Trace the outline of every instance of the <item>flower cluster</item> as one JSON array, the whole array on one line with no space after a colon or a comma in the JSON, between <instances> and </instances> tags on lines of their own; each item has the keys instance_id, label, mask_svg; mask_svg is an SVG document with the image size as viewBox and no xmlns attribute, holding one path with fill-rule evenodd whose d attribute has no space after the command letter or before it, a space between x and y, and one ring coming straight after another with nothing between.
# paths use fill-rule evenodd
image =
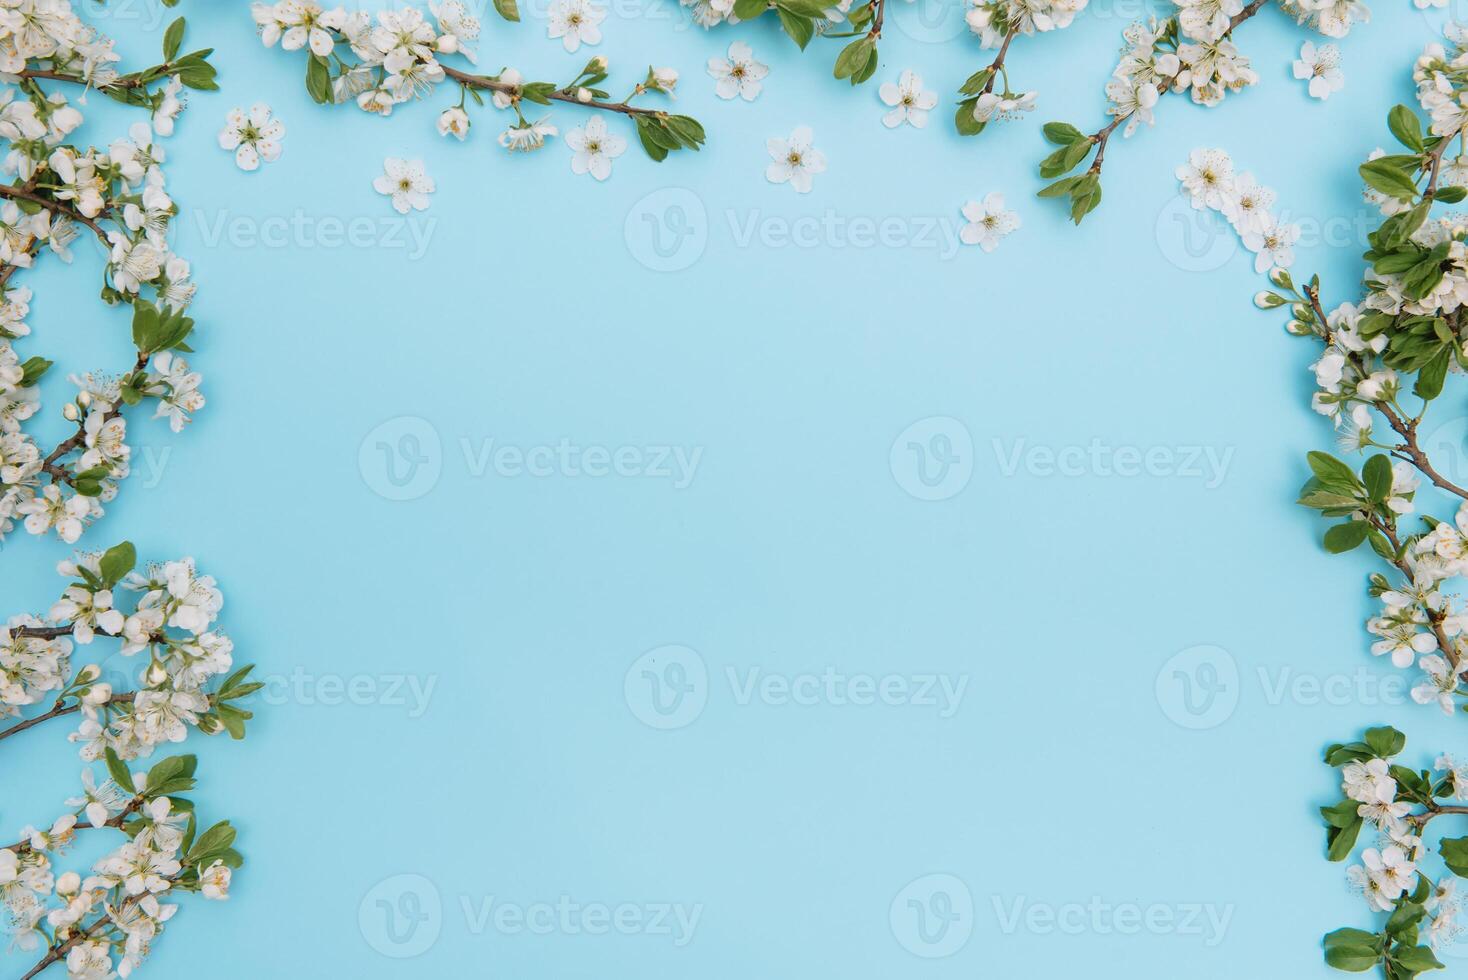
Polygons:
<instances>
[{"instance_id":1,"label":"flower cluster","mask_svg":"<svg viewBox=\"0 0 1468 980\"><path fill-rule=\"evenodd\" d=\"M1430 822L1442 816L1468 814L1468 807L1457 801L1468 800L1468 768L1446 755L1439 756L1432 770L1413 770L1391 761L1405 749L1406 737L1389 726L1367 730L1362 741L1332 745L1325 751L1325 763L1340 770L1342 801L1319 809L1327 830L1327 856L1334 861L1345 861L1353 852L1364 829L1370 828L1378 838L1360 852L1361 863L1347 869L1348 882L1373 912L1390 913L1380 932L1343 927L1323 938L1326 963L1350 972L1364 972L1380 965L1388 978L1407 978L1443 966L1433 952L1455 942L1463 932L1461 895L1456 891L1456 878L1468 876L1468 837L1438 839L1435 853L1447 873L1434 877L1428 862L1433 853L1423 838Z\"/></svg>"},{"instance_id":2,"label":"flower cluster","mask_svg":"<svg viewBox=\"0 0 1468 980\"><path fill-rule=\"evenodd\" d=\"M402 103L430 96L441 83L459 87L458 103L442 110L437 125L438 133L464 141L473 129L468 103L483 107L487 98L492 109L512 112L515 118L499 133L498 143L510 152L528 152L540 149L560 131L547 117L527 119L525 107L561 103L631 119L643 149L657 162L680 149L698 149L705 141L704 129L695 119L632 103L649 92L673 94L679 74L670 68L651 68L625 99L615 102L601 86L608 77L606 58L596 56L567 84L528 81L513 67L492 75L471 73L446 62L455 57L476 65L481 26L460 0L430 4L429 17L414 7L368 13L339 6L328 10L312 0L282 0L276 3L255 3L252 12L264 45L307 51L306 87L320 105L353 102L364 111L387 117ZM587 126L568 133L574 171L604 179L613 157L627 144L621 137L604 137L606 123L599 114ZM581 0L559 0L552 10L552 35L561 38L568 52L599 39L596 12ZM507 21L520 19L514 0L499 0L495 8Z\"/></svg>"},{"instance_id":3,"label":"flower cluster","mask_svg":"<svg viewBox=\"0 0 1468 980\"><path fill-rule=\"evenodd\" d=\"M1298 224L1281 222L1270 210L1276 199L1275 191L1259 184L1251 173L1235 174L1233 160L1221 149L1197 149L1191 153L1187 164L1177 168L1176 174L1192 207L1199 210L1207 209L1221 213L1237 233L1247 249L1255 255L1255 269L1261 273L1290 268L1294 260L1293 246L1299 240L1300 230Z\"/></svg>"},{"instance_id":4,"label":"flower cluster","mask_svg":"<svg viewBox=\"0 0 1468 980\"><path fill-rule=\"evenodd\" d=\"M78 20L67 0L4 6L0 18L0 69L10 84L0 87L0 140L4 141L3 169L15 182L0 185L0 503L0 539L20 522L33 535L51 531L70 544L100 515L128 473L130 451L123 409L149 399L177 432L204 403L199 377L175 351L186 349L194 321L183 314L195 294L188 261L172 252L167 236L178 209L166 189L165 152L157 138L172 134L185 88L216 88L207 50L180 55L185 22L180 18L165 33L162 64L129 75L118 74L112 42ZM14 342L29 335L30 290L11 282L17 270L29 268L45 252L69 263L73 244L81 236L94 236L106 256L102 299L132 305L136 359L118 373L94 372L70 377L79 392L61 411L76 427L72 436L44 453L24 426L40 409L39 383L53 363L40 355L23 359ZM61 92L44 90L43 81L96 89L118 101L148 109L152 124L139 122L105 148L78 146L69 140L83 122L81 110Z\"/></svg>"},{"instance_id":5,"label":"flower cluster","mask_svg":"<svg viewBox=\"0 0 1468 980\"><path fill-rule=\"evenodd\" d=\"M46 828L23 827L18 843L0 849L0 906L7 914L14 947L43 951L30 977L60 962L73 980L102 980L115 976L128 977L142 962L179 908L173 899L193 891L210 900L227 900L233 872L244 860L234 846L235 831L226 820L199 833L193 803L180 795L195 787L196 758L171 755L144 772L131 772L114 756L106 760L110 775L99 784L91 767L82 772L82 791L65 802L71 809ZM59 871L58 865L81 831L119 831L127 840L93 864L85 877L76 870Z\"/></svg>"},{"instance_id":6,"label":"flower cluster","mask_svg":"<svg viewBox=\"0 0 1468 980\"><path fill-rule=\"evenodd\" d=\"M1392 108L1386 123L1401 149L1391 154L1378 149L1359 167L1367 201L1381 209L1381 224L1371 235L1360 293L1332 307L1324 303L1318 275L1299 285L1289 270L1295 233L1271 215L1275 197L1218 150L1197 150L1176 173L1194 206L1222 211L1255 255L1256 270L1268 273L1270 286L1253 297L1257 307L1288 311L1287 332L1320 345L1310 368L1316 384L1311 408L1333 421L1342 453L1366 456L1359 466L1326 452L1308 453L1309 476L1297 501L1332 521L1322 539L1328 553L1347 553L1367 544L1386 569L1369 574L1369 592L1380 606L1366 624L1372 654L1419 673L1411 698L1456 716L1468 695L1468 601L1450 587L1468 568L1468 493L1437 469L1418 433L1428 410L1443 393L1448 376L1468 369L1468 236L1459 218L1431 214L1435 205L1463 201L1468 160L1448 156L1464 139L1468 84L1462 33L1453 29L1448 47L1432 44L1415 65L1421 115L1405 104ZM1438 841L1435 853L1423 842L1425 825L1442 815L1468 815L1468 792L1468 767L1442 755L1432 770L1414 770L1393 762L1406 741L1394 728L1374 728L1359 742L1329 747L1326 762L1341 769L1343 800L1323 809L1329 859L1343 862L1352 855L1364 827L1380 835L1348 872L1349 881L1375 912L1389 914L1381 930L1341 929L1325 937L1325 958L1330 965L1356 973L1378 968L1394 980L1442 967L1433 952L1461 933L1453 876L1468 876L1468 837ZM1457 500L1451 521L1429 515L1440 493ZM1434 876L1439 860L1449 875Z\"/></svg>"},{"instance_id":7,"label":"flower cluster","mask_svg":"<svg viewBox=\"0 0 1468 980\"><path fill-rule=\"evenodd\" d=\"M224 600L213 578L199 573L189 558L137 570L134 546L124 543L100 554L80 554L57 567L69 582L46 616L17 616L0 629L0 719L12 719L0 732L0 742L60 717L77 715L81 724L70 736L89 763L104 761L111 778L98 782L91 767L83 772L81 793L65 801L70 810L44 829L24 827L17 844L0 849L0 905L8 914L16 946L46 949L30 976L58 962L76 979L130 974L177 908L164 900L175 891L200 891L207 898L226 898L232 869L240 866L229 824L218 824L197 836L192 804L176 795L193 787L194 757L168 756L145 773L130 773L125 761L150 756L159 745L183 742L191 728L242 738L251 713L237 704L261 687L247 680L251 667L233 671L233 644L215 625ZM57 874L52 865L82 829L121 829L129 840L95 864L85 879L75 872ZM139 658L135 674L105 679L101 660L75 666L81 650L101 641L116 641L123 656ZM26 710L45 701L51 704L40 714Z\"/></svg>"},{"instance_id":8,"label":"flower cluster","mask_svg":"<svg viewBox=\"0 0 1468 980\"><path fill-rule=\"evenodd\" d=\"M956 130L963 135L978 135L992 122L1015 119L1035 108L1038 94L1034 91L1012 91L1006 62L1015 37L1062 29L1069 26L1076 15L1086 7L1086 0L982 0L970 4L966 12L966 21L971 31L979 36L981 45L984 49L998 49L993 60L968 78L959 91L961 97L955 115ZM1002 79L1002 91L995 92L996 86Z\"/></svg>"},{"instance_id":9,"label":"flower cluster","mask_svg":"<svg viewBox=\"0 0 1468 980\"><path fill-rule=\"evenodd\" d=\"M1177 0L1178 13L1167 19L1133 23L1124 31L1120 60L1105 87L1110 121L1089 135L1067 123L1052 123L1046 126L1046 138L1058 146L1038 167L1042 178L1060 178L1039 192L1042 197L1068 197L1076 223L1101 203L1100 178L1108 142L1118 128L1129 138L1141 123L1154 124L1154 108L1165 93L1187 94L1195 104L1216 107L1227 95L1257 83L1260 75L1232 41L1233 32L1265 6L1266 0ZM1369 10L1358 0L1280 0L1280 6L1303 26L1331 37L1344 37L1354 23L1369 20ZM1343 84L1334 55L1322 48L1323 56L1308 44L1295 71L1308 60L1303 77L1311 78L1311 94L1321 97ZM1088 158L1093 157L1089 168L1079 175L1066 176Z\"/></svg>"},{"instance_id":10,"label":"flower cluster","mask_svg":"<svg viewBox=\"0 0 1468 980\"><path fill-rule=\"evenodd\" d=\"M144 574L134 570L135 550L126 542L103 553L81 554L58 565L58 572L72 580L45 617L17 616L0 629L0 719L16 716L47 698L54 703L39 720L72 714L80 715L80 725L70 738L81 745L81 757L93 761L110 752L123 759L146 757L160 744L182 742L191 727L210 734L225 730L240 738L251 713L233 704L259 687L244 682L249 668L233 673L233 643L215 625L224 600L213 578L198 572L191 558L151 565ZM102 679L102 669L96 661L70 671L77 649L101 639L116 640L123 658L143 656L133 678L119 678L119 685ZM37 717L0 729L0 740L36 725ZM223 676L230 675L212 692L206 689ZM118 690L123 682L136 684L133 690ZM123 594L137 598L124 604Z\"/></svg>"}]
</instances>

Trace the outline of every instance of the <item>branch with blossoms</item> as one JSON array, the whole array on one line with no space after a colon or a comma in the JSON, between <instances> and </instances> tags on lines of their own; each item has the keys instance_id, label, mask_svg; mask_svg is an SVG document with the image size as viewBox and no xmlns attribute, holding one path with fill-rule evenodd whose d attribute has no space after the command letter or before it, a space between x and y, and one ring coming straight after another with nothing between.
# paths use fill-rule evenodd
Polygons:
<instances>
[{"instance_id":1,"label":"branch with blossoms","mask_svg":"<svg viewBox=\"0 0 1468 980\"><path fill-rule=\"evenodd\" d=\"M1441 801L1468 800L1468 767L1442 754L1432 770L1413 770L1392 760L1405 749L1406 736L1391 727L1367 729L1363 741L1332 745L1325 751L1325 763L1340 770L1343 800L1319 809L1326 826L1327 854L1330 861L1345 861L1352 853L1364 828L1376 830L1379 839L1361 851L1361 862L1346 872L1352 888L1363 897L1372 911L1386 916L1379 929L1341 928L1323 938L1324 958L1328 965L1347 972L1366 972L1380 967L1387 980L1404 980L1443 966L1434 952L1461 936L1461 896L1456 892L1457 878L1468 877L1468 837L1438 837L1434 854L1446 873L1434 877L1426 866L1433 852L1424 841L1429 824L1440 817L1468 817L1468 805Z\"/></svg>"},{"instance_id":2,"label":"branch with blossoms","mask_svg":"<svg viewBox=\"0 0 1468 980\"><path fill-rule=\"evenodd\" d=\"M1233 42L1233 32L1263 9L1268 0L1176 0L1180 12L1164 20L1134 23L1124 31L1121 58L1105 88L1110 121L1090 134L1066 122L1051 122L1044 127L1045 138L1057 148L1039 164L1040 177L1057 179L1037 193L1043 198L1067 198L1072 220L1078 225L1102 200L1101 175L1109 142L1118 130L1129 138L1141 123L1154 124L1153 110L1163 95L1188 93L1194 103L1209 107L1219 105L1227 95L1257 83L1259 75ZM1358 0L1279 0L1279 7L1304 27L1333 38L1345 37L1354 22L1369 20L1369 10ZM1334 70L1334 65L1321 62L1311 66L1311 72ZM1064 177L1089 158L1091 164L1081 173Z\"/></svg>"},{"instance_id":3,"label":"branch with blossoms","mask_svg":"<svg viewBox=\"0 0 1468 980\"><path fill-rule=\"evenodd\" d=\"M81 757L94 761L109 752L124 760L149 756L160 744L184 741L190 729L242 738L251 713L237 704L261 687L247 679L252 667L234 670L232 641L214 625L224 600L212 576L199 574L191 558L167 562L137 572L135 547L126 541L102 554L81 554L57 566L62 576L71 579L45 617L20 614L0 628L0 720L17 719L0 729L0 742L60 717L79 715L81 720L69 739L81 745ZM101 680L102 670L96 660L74 668L77 648L115 640L123 657L140 659L135 690L120 690ZM50 701L46 711L26 716L26 709Z\"/></svg>"},{"instance_id":4,"label":"branch with blossoms","mask_svg":"<svg viewBox=\"0 0 1468 980\"><path fill-rule=\"evenodd\" d=\"M1248 174L1235 175L1233 161L1221 150L1196 150L1176 173L1195 208L1217 210L1229 220L1271 285L1253 298L1259 308L1288 310L1287 333L1319 345L1311 407L1334 422L1341 450L1366 457L1359 465L1326 452L1308 453L1309 476L1297 501L1333 522L1322 535L1325 551L1344 554L1367 545L1386 568L1369 574L1369 592L1382 606L1366 623L1373 655L1388 657L1396 668L1422 671L1411 698L1455 717L1468 697L1468 603L1448 587L1468 569L1468 491L1445 476L1418 436L1429 408L1443 395L1449 375L1468 368L1468 231L1450 217L1432 215L1434 206L1468 198L1468 156L1463 152L1468 74L1458 69L1468 37L1454 28L1451 50L1432 44L1415 64L1418 101L1428 120L1404 104L1390 110L1386 126L1402 150L1389 154L1377 149L1359 168L1365 200L1382 211L1382 223L1370 235L1361 295L1330 308L1318 275L1299 285L1289 271L1299 228L1281 223L1270 211L1275 195ZM1327 824L1327 856L1335 862L1348 859L1367 825L1383 835L1348 875L1374 911L1389 914L1382 930L1340 929L1325 937L1325 958L1330 965L1355 973L1377 969L1393 980L1441 967L1433 952L1459 935L1453 878L1432 880L1424 869L1423 829L1440 815L1468 816L1468 806L1443 800L1468 800L1468 768L1443 755L1432 773L1391 763L1405 746L1405 736L1391 728L1374 728L1359 742L1329 747L1325 762L1342 770L1344 800L1320 810ZM1436 851L1451 875L1468 876L1468 837L1441 840ZM1452 522L1426 513L1428 485L1457 505Z\"/></svg>"},{"instance_id":5,"label":"branch with blossoms","mask_svg":"<svg viewBox=\"0 0 1468 980\"><path fill-rule=\"evenodd\" d=\"M61 963L72 978L128 976L139 966L179 909L171 900L191 892L210 900L227 900L233 873L244 861L234 846L237 831L225 820L200 831L193 802L181 795L195 789L196 758L190 754L163 758L146 771L132 772L110 750L106 758L108 775L98 782L93 766L82 771L82 791L64 802L70 809L45 829L23 827L18 843L0 849L0 903L9 913L14 946L38 952L39 958L21 979L28 980ZM76 870L58 871L58 865L81 831L118 831L127 839L92 865L85 878Z\"/></svg>"},{"instance_id":6,"label":"branch with blossoms","mask_svg":"<svg viewBox=\"0 0 1468 980\"><path fill-rule=\"evenodd\" d=\"M958 92L961 97L955 113L955 127L961 135L978 135L992 122L1015 119L1036 107L1036 91L1012 91L1007 60L1012 44L1019 35L1027 36L1066 28L1086 5L1086 0L1043 0L1040 4L1015 0L990 0L968 8L966 20L971 30L980 36L982 48L998 49L993 60L968 78ZM1002 81L1002 90L995 92L996 84Z\"/></svg>"},{"instance_id":7,"label":"branch with blossoms","mask_svg":"<svg viewBox=\"0 0 1468 980\"><path fill-rule=\"evenodd\" d=\"M365 111L388 117L397 105L429 96L441 85L456 85L459 93L457 104L444 109L436 122L439 134L465 140L471 129L470 103L481 109L487 100L493 109L513 112L515 121L499 134L499 144L513 153L537 150L560 131L544 116L531 121L526 106L570 105L598 113L583 127L566 134L574 152L573 169L604 180L610 173L612 160L626 149L626 140L607 131L605 116L621 116L631 120L642 148L656 162L681 149L699 149L707 139L702 125L692 118L634 102L651 91L672 95L678 76L673 70L653 68L619 101L601 86L609 79L607 59L594 56L575 77L564 83L528 81L510 67L495 74L479 74L444 62L453 56L475 66L480 25L457 0L436 4L434 22L414 8L370 14L338 7L328 10L309 0L286 0L274 4L256 3L252 11L265 45L306 51L306 88L318 104L354 103ZM389 175L404 196L420 195L432 189L426 178L401 167L403 173ZM496 5L505 19L519 19L513 3Z\"/></svg>"},{"instance_id":8,"label":"branch with blossoms","mask_svg":"<svg viewBox=\"0 0 1468 980\"><path fill-rule=\"evenodd\" d=\"M204 403L199 378L179 354L189 352L194 321L183 313L196 294L188 262L171 252L167 239L177 208L165 189L165 152L154 137L172 134L185 88L216 89L209 49L181 54L185 20L171 23L163 38L163 62L141 71L120 75L112 41L82 22L64 0L12 21L0 21L0 76L14 83L0 89L0 136L6 152L2 166L15 182L0 185L0 500L0 539L20 520L32 535L54 530L63 541L74 543L116 494L130 467L125 408L150 400L176 433ZM40 409L39 384L54 362L37 354L23 360L13 343L29 335L30 289L13 283L17 270L28 269L46 252L68 262L77 236L94 235L107 254L101 296L106 304L130 303L135 356L114 372L98 371L70 377L80 391L61 411L76 428L69 437L44 452L24 426ZM67 98L67 86L100 91L122 103L148 109L152 124L134 123L127 136L103 148L78 146L67 140L83 123L83 113Z\"/></svg>"}]
</instances>

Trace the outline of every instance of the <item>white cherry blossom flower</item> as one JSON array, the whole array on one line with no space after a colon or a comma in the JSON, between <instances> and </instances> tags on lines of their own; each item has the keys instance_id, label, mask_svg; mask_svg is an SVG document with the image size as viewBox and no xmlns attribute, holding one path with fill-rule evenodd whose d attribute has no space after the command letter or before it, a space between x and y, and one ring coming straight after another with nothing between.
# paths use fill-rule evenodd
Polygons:
<instances>
[{"instance_id":1,"label":"white cherry blossom flower","mask_svg":"<svg viewBox=\"0 0 1468 980\"><path fill-rule=\"evenodd\" d=\"M401 214L406 214L415 209L421 211L427 209L430 203L428 195L436 191L436 185L433 179L427 175L422 160L407 160L389 157L384 162L384 175L374 178L373 187L378 193L391 196L394 209Z\"/></svg>"},{"instance_id":2,"label":"white cherry blossom flower","mask_svg":"<svg viewBox=\"0 0 1468 980\"><path fill-rule=\"evenodd\" d=\"M553 0L548 13L548 36L553 39L560 38L566 52L575 52L582 44L597 45L602 39L600 25L607 13L588 0Z\"/></svg>"},{"instance_id":3,"label":"white cherry blossom flower","mask_svg":"<svg viewBox=\"0 0 1468 980\"><path fill-rule=\"evenodd\" d=\"M623 154L628 146L625 139L608 131L604 118L599 114L587 120L586 125L568 131L565 137L565 143L573 152L571 163L572 172L579 174L589 173L598 181L605 181L611 174L613 160Z\"/></svg>"},{"instance_id":4,"label":"white cherry blossom flower","mask_svg":"<svg viewBox=\"0 0 1468 980\"><path fill-rule=\"evenodd\" d=\"M219 134L218 141L222 149L234 151L237 166L243 171L253 171L258 169L262 161L271 162L279 158L282 150L280 141L285 134L285 125L271 117L271 109L266 103L256 103L247 114L237 107L228 113L226 124Z\"/></svg>"},{"instance_id":5,"label":"white cherry blossom flower","mask_svg":"<svg viewBox=\"0 0 1468 980\"><path fill-rule=\"evenodd\" d=\"M882 116L882 123L888 128L896 128L905 122L919 129L926 127L929 112L937 105L938 98L935 92L924 89L921 76L909 69L902 72L897 83L886 82L880 86L879 95L882 102L892 109Z\"/></svg>"},{"instance_id":6,"label":"white cherry blossom flower","mask_svg":"<svg viewBox=\"0 0 1468 980\"><path fill-rule=\"evenodd\" d=\"M813 147L813 130L808 126L797 126L788 139L774 138L767 140L767 149L772 159L765 172L767 180L772 183L788 183L799 193L808 193L813 187L812 176L825 172L827 163L824 154Z\"/></svg>"},{"instance_id":7,"label":"white cherry blossom flower","mask_svg":"<svg viewBox=\"0 0 1468 980\"><path fill-rule=\"evenodd\" d=\"M735 41L729 47L726 58L709 58L707 73L716 80L715 94L721 99L730 100L737 96L747 102L755 100L762 88L762 81L768 74L768 67L755 59L749 45L741 41Z\"/></svg>"},{"instance_id":8,"label":"white cherry blossom flower","mask_svg":"<svg viewBox=\"0 0 1468 980\"><path fill-rule=\"evenodd\" d=\"M1308 80L1308 90L1311 97L1322 100L1327 99L1333 92L1341 90L1345 83L1344 75L1339 66L1341 57L1339 48L1333 44L1323 44L1318 49L1313 42L1306 41L1300 48L1300 57L1292 64L1295 79Z\"/></svg>"},{"instance_id":9,"label":"white cherry blossom flower","mask_svg":"<svg viewBox=\"0 0 1468 980\"><path fill-rule=\"evenodd\" d=\"M994 251L1000 240L1021 226L1017 212L1006 209L1003 195L997 192L986 195L982 202L970 201L963 206L961 211L967 222L960 230L960 240L965 244L977 244L986 252Z\"/></svg>"}]
</instances>

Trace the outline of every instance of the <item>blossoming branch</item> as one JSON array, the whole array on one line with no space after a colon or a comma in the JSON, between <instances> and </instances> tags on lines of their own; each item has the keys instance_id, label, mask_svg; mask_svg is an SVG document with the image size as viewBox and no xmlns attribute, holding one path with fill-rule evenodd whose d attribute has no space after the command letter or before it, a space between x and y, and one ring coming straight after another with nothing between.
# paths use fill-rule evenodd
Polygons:
<instances>
[{"instance_id":1,"label":"blossoming branch","mask_svg":"<svg viewBox=\"0 0 1468 980\"><path fill-rule=\"evenodd\" d=\"M33 535L54 529L62 540L73 543L99 517L127 474L130 453L124 409L151 399L176 433L204 403L199 377L183 359L195 322L183 313L195 295L188 262L171 251L166 237L178 209L165 190L164 151L156 138L172 134L185 88L215 89L209 49L180 54L186 22L180 17L164 34L162 63L136 73L119 74L114 42L81 21L65 0L7 8L8 16L0 17L0 73L15 82L0 89L0 136L7 150L2 166L15 182L0 185L0 395L0 539L21 519ZM101 297L107 304L130 303L136 357L112 370L71 376L79 394L61 410L76 431L45 452L23 425L40 411L39 383L54 362L36 354L23 360L12 342L28 335L29 289L12 282L18 269L27 269L46 252L69 263L71 246L79 235L94 235L107 254ZM83 124L83 114L63 90L72 85L83 95L92 88L122 103L148 109L152 124L139 123L105 149L77 147L67 138Z\"/></svg>"},{"instance_id":2,"label":"blossoming branch","mask_svg":"<svg viewBox=\"0 0 1468 980\"><path fill-rule=\"evenodd\" d=\"M1038 169L1043 178L1060 178L1038 192L1040 197L1068 199L1071 217L1077 224L1102 202L1101 174L1109 141L1119 128L1129 138L1140 123L1154 124L1153 108L1166 93L1188 94L1194 103L1209 107L1219 105L1227 95L1257 83L1259 75L1233 42L1234 31L1265 7L1265 0L1178 0L1179 12L1166 20L1134 23L1123 32L1124 44L1120 61L1106 87L1109 122L1090 134L1064 121L1045 125L1045 138L1058 147L1042 161ZM1279 0L1280 8L1307 28L1333 38L1345 37L1354 23L1369 20L1369 9L1358 0ZM1083 173L1064 177L1089 158L1092 162Z\"/></svg>"},{"instance_id":3,"label":"blossoming branch","mask_svg":"<svg viewBox=\"0 0 1468 980\"><path fill-rule=\"evenodd\" d=\"M601 86L609 79L607 59L594 56L576 76L563 84L526 80L513 68L492 75L472 72L444 62L454 56L474 66L481 25L458 0L431 5L435 23L414 8L370 14L338 7L328 10L311 0L286 0L273 4L256 3L251 10L266 47L279 43L284 50L307 50L307 92L321 105L354 101L360 109L387 117L396 105L431 95L441 83L458 85L459 101L439 114L438 133L464 140L472 127L469 102L483 108L486 94L491 108L514 113L514 120L499 135L499 144L510 151L529 152L540 148L560 131L545 115L533 120L526 116L527 106L571 105L601 114L566 136L576 155L573 166L602 180L610 173L611 161L625 149L625 141L607 130L604 116L621 116L631 120L644 151L657 162L680 149L698 149L706 141L703 127L693 118L635 102L650 92L672 94L679 75L670 69L653 68L619 101ZM496 8L506 20L518 20L518 10L512 2L501 2ZM405 172L403 192L424 193Z\"/></svg>"}]
</instances>

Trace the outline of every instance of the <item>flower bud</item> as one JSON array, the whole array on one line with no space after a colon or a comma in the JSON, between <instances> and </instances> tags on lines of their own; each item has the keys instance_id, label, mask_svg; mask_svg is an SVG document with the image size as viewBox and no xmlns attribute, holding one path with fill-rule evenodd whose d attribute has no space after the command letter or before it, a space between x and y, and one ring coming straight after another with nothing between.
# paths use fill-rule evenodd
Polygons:
<instances>
[{"instance_id":1,"label":"flower bud","mask_svg":"<svg viewBox=\"0 0 1468 980\"><path fill-rule=\"evenodd\" d=\"M1269 275L1269 279L1273 284L1282 288L1293 289L1293 281L1286 269L1276 267Z\"/></svg>"},{"instance_id":2,"label":"flower bud","mask_svg":"<svg viewBox=\"0 0 1468 980\"><path fill-rule=\"evenodd\" d=\"M73 895L79 891L81 884L81 879L78 873L74 871L68 871L57 877L55 886L57 893L63 895Z\"/></svg>"},{"instance_id":3,"label":"flower bud","mask_svg":"<svg viewBox=\"0 0 1468 980\"><path fill-rule=\"evenodd\" d=\"M151 686L155 686L160 685L168 680L168 674L166 669L159 662L155 661L150 664L145 674L145 682Z\"/></svg>"},{"instance_id":4,"label":"flower bud","mask_svg":"<svg viewBox=\"0 0 1468 980\"><path fill-rule=\"evenodd\" d=\"M94 685L86 691L82 699L85 704L96 707L108 703L111 699L113 691L110 684L103 683Z\"/></svg>"},{"instance_id":5,"label":"flower bud","mask_svg":"<svg viewBox=\"0 0 1468 980\"><path fill-rule=\"evenodd\" d=\"M576 90L576 97L577 101L584 104L589 103L592 99L592 93L587 88L581 87Z\"/></svg>"},{"instance_id":6,"label":"flower bud","mask_svg":"<svg viewBox=\"0 0 1468 980\"><path fill-rule=\"evenodd\" d=\"M76 422L80 420L81 414L80 408L74 403L67 403L63 408L62 412L63 416L67 421Z\"/></svg>"},{"instance_id":7,"label":"flower bud","mask_svg":"<svg viewBox=\"0 0 1468 980\"><path fill-rule=\"evenodd\" d=\"M77 683L85 684L93 681L100 677L101 671L100 667L96 664L88 664L79 671L76 677Z\"/></svg>"}]
</instances>

